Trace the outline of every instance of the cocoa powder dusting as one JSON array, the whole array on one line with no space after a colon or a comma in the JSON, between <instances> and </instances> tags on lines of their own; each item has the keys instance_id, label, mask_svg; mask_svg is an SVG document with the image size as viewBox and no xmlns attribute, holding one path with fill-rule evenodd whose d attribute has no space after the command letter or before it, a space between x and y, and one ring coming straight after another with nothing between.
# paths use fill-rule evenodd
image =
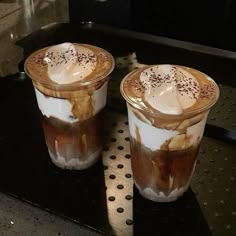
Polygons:
<instances>
[{"instance_id":1,"label":"cocoa powder dusting","mask_svg":"<svg viewBox=\"0 0 236 236\"><path fill-rule=\"evenodd\" d=\"M213 85L211 84L206 84L202 86L200 93L200 98L203 99L208 99L212 97L215 91L215 89Z\"/></svg>"}]
</instances>

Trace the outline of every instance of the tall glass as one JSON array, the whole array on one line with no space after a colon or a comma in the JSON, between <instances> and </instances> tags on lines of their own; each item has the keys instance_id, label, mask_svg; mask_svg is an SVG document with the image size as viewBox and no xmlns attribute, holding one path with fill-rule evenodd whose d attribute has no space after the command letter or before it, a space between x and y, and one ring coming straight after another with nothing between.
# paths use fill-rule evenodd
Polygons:
<instances>
[{"instance_id":1,"label":"tall glass","mask_svg":"<svg viewBox=\"0 0 236 236\"><path fill-rule=\"evenodd\" d=\"M194 69L181 66L171 65L157 65L155 66L148 66L134 71L128 74L123 80L121 84L121 92L127 103L130 137L130 142L131 160L134 179L134 182L141 195L150 200L161 202L167 202L174 201L186 191L189 186L195 167L201 140L209 111L218 99L219 93L218 87L213 80L203 73ZM184 103L184 98L179 98L186 88L186 95L189 96L188 91L192 91L192 86L195 86L193 96L189 101L194 103L192 106L182 110L182 112L177 109L180 103L175 101L179 99ZM155 103L159 100L163 100L159 105L159 110L154 108ZM186 78L181 76L183 71L186 71ZM189 72L192 79L189 78ZM178 83L182 84L181 87ZM188 80L191 80L190 84Z\"/></svg>"},{"instance_id":2,"label":"tall glass","mask_svg":"<svg viewBox=\"0 0 236 236\"><path fill-rule=\"evenodd\" d=\"M25 62L25 70L28 75L32 79L39 108L41 112L45 138L48 149L52 162L59 167L67 169L84 169L89 167L97 161L101 153L103 143L103 133L104 111L106 104L107 88L109 76L113 69L114 65L113 57L105 50L91 45L64 43L60 48L59 52L52 54L52 52L48 53L49 48L44 48L33 53ZM71 83L60 84L54 81L60 77L61 80L66 80L61 73L72 73L68 78L77 77L80 79ZM59 59L53 64L58 75L54 79L50 78L50 70L51 64L46 63L47 60L56 60L55 57ZM91 70L90 74L81 79L82 74ZM73 45L79 48L78 53L72 50ZM64 50L62 55L61 51L68 45L69 49ZM90 63L96 59L96 64ZM90 54L83 53L89 50ZM92 68L87 68L91 64ZM81 67L77 68L78 63ZM70 62L71 66L67 67ZM60 66L59 70L56 66ZM48 54L45 60L46 53ZM52 73L54 73L52 66Z\"/></svg>"}]
</instances>

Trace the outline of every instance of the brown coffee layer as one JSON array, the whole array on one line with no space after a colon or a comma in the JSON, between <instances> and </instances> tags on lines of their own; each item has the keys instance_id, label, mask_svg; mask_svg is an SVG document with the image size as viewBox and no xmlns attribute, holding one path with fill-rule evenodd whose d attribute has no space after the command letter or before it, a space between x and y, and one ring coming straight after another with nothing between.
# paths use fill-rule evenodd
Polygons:
<instances>
[{"instance_id":1,"label":"brown coffee layer","mask_svg":"<svg viewBox=\"0 0 236 236\"><path fill-rule=\"evenodd\" d=\"M174 151L165 151L159 150L153 151L143 145L131 137L131 160L133 173L136 184L143 190L146 188L151 188L152 190L157 192L162 191L167 196L175 189L187 186L192 175L193 169L198 155L199 145L184 150Z\"/></svg>"},{"instance_id":2,"label":"brown coffee layer","mask_svg":"<svg viewBox=\"0 0 236 236\"><path fill-rule=\"evenodd\" d=\"M55 157L59 154L67 161L74 159L78 159L81 161L86 161L89 157L89 155L102 148L102 142L104 114L104 109L94 116L86 120L73 123L67 123L55 118L48 118L43 115L43 125L46 143L47 143L49 150Z\"/></svg>"}]
</instances>

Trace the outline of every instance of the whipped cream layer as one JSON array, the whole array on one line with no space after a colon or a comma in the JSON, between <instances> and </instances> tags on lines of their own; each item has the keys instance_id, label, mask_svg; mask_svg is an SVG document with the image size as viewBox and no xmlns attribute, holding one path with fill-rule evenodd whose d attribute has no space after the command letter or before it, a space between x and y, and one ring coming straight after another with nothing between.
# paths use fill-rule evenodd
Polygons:
<instances>
[{"instance_id":1,"label":"whipped cream layer","mask_svg":"<svg viewBox=\"0 0 236 236\"><path fill-rule=\"evenodd\" d=\"M61 120L66 122L73 123L78 121L81 120L80 117L76 117L73 113L73 106L71 102L67 99L57 98L48 96L39 91L36 87L35 91L38 104L40 110L42 114L49 118L49 117L53 117ZM108 82L105 82L103 86L96 90L95 90L91 96L93 107L91 116L96 114L104 108L106 104L107 90ZM80 102L77 106L82 106L82 105L86 106L86 102L84 103ZM84 110L89 109L89 107L85 107ZM85 101L88 98L84 98Z\"/></svg>"},{"instance_id":2,"label":"whipped cream layer","mask_svg":"<svg viewBox=\"0 0 236 236\"><path fill-rule=\"evenodd\" d=\"M208 109L215 104L219 95L219 89L216 83L207 75L195 69L177 65L162 64L160 65L147 66L133 71L126 76L122 81L121 86L121 93L128 103L133 105L133 106L150 114L149 116L163 117L168 116L173 117L188 116Z\"/></svg>"},{"instance_id":3,"label":"whipped cream layer","mask_svg":"<svg viewBox=\"0 0 236 236\"><path fill-rule=\"evenodd\" d=\"M49 79L50 79L56 83L61 84L68 84L79 81L83 79L92 73L96 66L97 60L96 56L93 51L83 46L70 43L61 43L63 44L56 45L48 48L43 59L46 64L47 62L48 68L48 75Z\"/></svg>"},{"instance_id":4,"label":"whipped cream layer","mask_svg":"<svg viewBox=\"0 0 236 236\"><path fill-rule=\"evenodd\" d=\"M144 88L144 98L147 103L153 108L163 113L168 114L178 115L183 113L183 110L193 106L196 103L199 96L199 85L197 79L190 73L186 70L180 67L169 65L159 65L148 68L141 73L140 78L141 83Z\"/></svg>"}]
</instances>

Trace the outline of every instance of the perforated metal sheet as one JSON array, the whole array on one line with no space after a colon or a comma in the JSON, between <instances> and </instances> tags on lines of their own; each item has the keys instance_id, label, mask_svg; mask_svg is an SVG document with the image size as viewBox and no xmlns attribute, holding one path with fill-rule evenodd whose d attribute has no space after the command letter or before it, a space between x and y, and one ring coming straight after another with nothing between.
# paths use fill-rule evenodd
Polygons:
<instances>
[{"instance_id":1,"label":"perforated metal sheet","mask_svg":"<svg viewBox=\"0 0 236 236\"><path fill-rule=\"evenodd\" d=\"M107 145L104 149L103 156L103 162L105 169L104 173L105 177L105 183L107 187L106 194L107 199L108 219L110 224L114 231L115 235L132 235L133 213L132 208L133 204L132 200L133 196L133 183L131 167L130 162L129 139L128 126L127 118L125 115L115 114L117 113L111 114L111 112L108 116L108 120L112 122L108 125L109 132L109 136L107 136Z\"/></svg>"}]
</instances>

